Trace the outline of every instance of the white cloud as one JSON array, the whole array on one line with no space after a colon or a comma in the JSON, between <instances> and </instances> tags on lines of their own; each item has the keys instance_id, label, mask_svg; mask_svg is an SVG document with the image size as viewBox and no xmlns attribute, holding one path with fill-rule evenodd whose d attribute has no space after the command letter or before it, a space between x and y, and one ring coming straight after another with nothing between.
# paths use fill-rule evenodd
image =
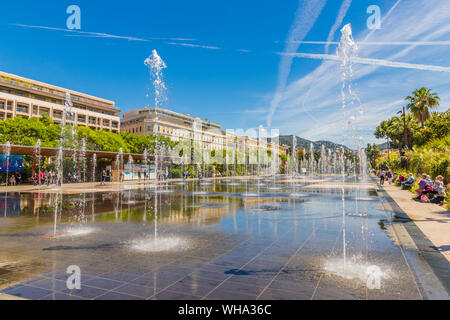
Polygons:
<instances>
[{"instance_id":1,"label":"white cloud","mask_svg":"<svg viewBox=\"0 0 450 320\"><path fill-rule=\"evenodd\" d=\"M300 0L300 5L295 15L295 19L288 36L288 37L284 53L295 53L301 45L292 41L302 41L307 35L314 25L326 3L328 0ZM286 55L281 57L278 74L277 89L271 102L267 122L268 126L271 127L272 118L281 100L282 93L285 89L288 77L290 73L293 57L288 56Z\"/></svg>"},{"instance_id":2,"label":"white cloud","mask_svg":"<svg viewBox=\"0 0 450 320\"><path fill-rule=\"evenodd\" d=\"M365 111L363 117L357 114L358 106L348 106L347 115L357 115L357 125L366 141L374 141L373 132L375 128L381 121L394 115L404 103L404 97L417 87L430 87L441 96L441 110L445 109L450 103L450 74L446 72L434 72L425 70L388 68L380 66L381 62L402 61L403 67L429 66L441 65L446 71L450 68L448 59L449 51L446 42L450 34L450 26L448 22L449 4L438 0L420 0L413 2L397 2L397 6L383 22L382 29L373 32L366 30L354 36L356 40L368 41L378 43L403 42L399 45L361 45L359 55L379 65L354 65L353 87L362 100ZM279 127L283 134L292 133L315 140L332 139L339 143L343 130L340 100L340 88L341 84L339 66L336 61L323 61L315 70L301 77L287 86L280 94L279 108L273 119L273 127ZM311 61L299 59L298 63L311 63ZM420 19L416 18L420 11ZM432 43L438 41L438 46ZM359 58L361 63L364 58ZM426 43L426 47L420 45ZM311 121L313 117L317 121Z\"/></svg>"},{"instance_id":3,"label":"white cloud","mask_svg":"<svg viewBox=\"0 0 450 320\"><path fill-rule=\"evenodd\" d=\"M351 6L352 0L344 0L342 4L341 5L339 12L334 24L331 29L329 33L327 38L327 42L325 48L325 53L328 53L329 44L328 43L332 40L333 40L335 33L339 27L342 23L346 15L348 10Z\"/></svg>"}]
</instances>

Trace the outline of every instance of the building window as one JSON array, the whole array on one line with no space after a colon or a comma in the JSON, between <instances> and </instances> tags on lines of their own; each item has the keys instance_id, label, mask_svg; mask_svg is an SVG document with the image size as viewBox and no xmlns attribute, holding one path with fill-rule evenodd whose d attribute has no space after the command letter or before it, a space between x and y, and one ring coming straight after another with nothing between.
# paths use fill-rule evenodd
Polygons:
<instances>
[{"instance_id":1,"label":"building window","mask_svg":"<svg viewBox=\"0 0 450 320\"><path fill-rule=\"evenodd\" d=\"M53 113L53 118L60 119L62 119L62 111L54 110ZM37 113L37 110L36 111Z\"/></svg>"},{"instance_id":2,"label":"building window","mask_svg":"<svg viewBox=\"0 0 450 320\"><path fill-rule=\"evenodd\" d=\"M30 106L18 104L16 110L17 112L24 113L28 113L29 107Z\"/></svg>"}]
</instances>

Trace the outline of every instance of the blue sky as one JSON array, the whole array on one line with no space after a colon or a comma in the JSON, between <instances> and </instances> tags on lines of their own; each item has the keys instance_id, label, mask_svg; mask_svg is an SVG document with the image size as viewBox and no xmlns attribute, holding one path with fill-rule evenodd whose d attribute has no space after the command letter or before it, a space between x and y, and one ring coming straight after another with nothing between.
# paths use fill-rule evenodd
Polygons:
<instances>
[{"instance_id":1,"label":"blue sky","mask_svg":"<svg viewBox=\"0 0 450 320\"><path fill-rule=\"evenodd\" d=\"M338 0L180 1L90 1L3 1L0 7L3 17L0 26L0 38L3 44L0 53L0 70L113 100L124 111L151 105L154 99L145 97L151 85L148 71L143 62L155 48L168 66L164 75L168 90L168 108L178 112L187 113L221 123L224 129L252 128L269 123L283 134L295 134L314 140L325 139L340 142L343 127L340 118L339 63L319 56L293 57L291 63L282 52L325 54L325 44L302 43L297 47L292 41L325 41L336 31L330 41L339 41L341 26L351 22L355 39L359 42L379 42L371 45L360 44L359 57L412 64L408 69L357 63L354 68L354 87L363 102L364 114L358 115L355 108L348 108L348 115L356 114L358 129L366 142L374 142L373 131L377 124L400 109L403 98L415 88L423 86L431 87L441 95L442 111L450 105L450 72L419 70L413 65L450 67L450 47L448 43L432 44L438 41L450 41L450 2L438 0ZM81 9L81 33L66 32L66 7L76 3ZM367 7L374 4L381 7L382 27L374 32L367 28ZM330 44L328 54L336 54L336 44ZM16 24L49 27L54 29L23 27ZM100 37L91 33L108 34ZM406 43L392 45L393 41ZM130 38L114 38L110 35Z\"/></svg>"}]
</instances>

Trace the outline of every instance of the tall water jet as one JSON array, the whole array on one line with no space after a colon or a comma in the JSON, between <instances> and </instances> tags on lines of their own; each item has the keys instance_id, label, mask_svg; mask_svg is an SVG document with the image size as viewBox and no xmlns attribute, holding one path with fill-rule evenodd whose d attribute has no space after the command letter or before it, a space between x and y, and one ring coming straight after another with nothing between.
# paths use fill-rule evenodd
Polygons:
<instances>
[{"instance_id":1,"label":"tall water jet","mask_svg":"<svg viewBox=\"0 0 450 320\"><path fill-rule=\"evenodd\" d=\"M119 173L119 181L120 183L123 182L123 149L121 148L119 148L119 151L117 155L116 154L116 159L115 163L116 169Z\"/></svg>"},{"instance_id":2,"label":"tall water jet","mask_svg":"<svg viewBox=\"0 0 450 320\"><path fill-rule=\"evenodd\" d=\"M150 70L151 77L153 80L153 85L155 98L155 107L162 105L167 99L166 93L167 89L163 79L163 69L168 67L158 54L156 50L152 50L152 54L147 58L145 59L144 63Z\"/></svg>"},{"instance_id":3,"label":"tall water jet","mask_svg":"<svg viewBox=\"0 0 450 320\"><path fill-rule=\"evenodd\" d=\"M61 145L58 150L57 159L57 164L56 168L57 174L57 186L62 186L63 182L63 146Z\"/></svg>"},{"instance_id":4,"label":"tall water jet","mask_svg":"<svg viewBox=\"0 0 450 320\"><path fill-rule=\"evenodd\" d=\"M35 145L34 150L34 156L37 162L37 173L38 185L41 185L40 167L41 165L41 141L42 140L38 139Z\"/></svg>"},{"instance_id":5,"label":"tall water jet","mask_svg":"<svg viewBox=\"0 0 450 320\"><path fill-rule=\"evenodd\" d=\"M86 138L82 138L82 144L79 157L79 161L81 165L79 175L80 181L81 179L81 171L83 174L82 182L86 182Z\"/></svg>"},{"instance_id":6,"label":"tall water jet","mask_svg":"<svg viewBox=\"0 0 450 320\"><path fill-rule=\"evenodd\" d=\"M7 141L4 147L3 153L4 153L6 165L6 186L10 185L9 184L9 162L11 150L11 145L9 141Z\"/></svg>"},{"instance_id":7,"label":"tall water jet","mask_svg":"<svg viewBox=\"0 0 450 320\"><path fill-rule=\"evenodd\" d=\"M96 180L96 171L97 157L95 153L94 153L92 157L92 182L95 182Z\"/></svg>"},{"instance_id":8,"label":"tall water jet","mask_svg":"<svg viewBox=\"0 0 450 320\"><path fill-rule=\"evenodd\" d=\"M310 176L312 180L315 168L315 163L314 146L312 142L310 145L310 157L309 162L310 160L310 166L309 171L310 169Z\"/></svg>"},{"instance_id":9,"label":"tall water jet","mask_svg":"<svg viewBox=\"0 0 450 320\"><path fill-rule=\"evenodd\" d=\"M297 174L297 167L298 167L296 159L297 159L297 148L296 150L297 142L297 138L294 134L293 136L292 145L293 145L292 150L292 178L296 178L295 177Z\"/></svg>"},{"instance_id":10,"label":"tall water jet","mask_svg":"<svg viewBox=\"0 0 450 320\"><path fill-rule=\"evenodd\" d=\"M258 177L261 173L262 168L261 165L263 161L263 154L264 150L265 150L263 145L265 137L264 133L264 129L262 125L261 124L258 128Z\"/></svg>"},{"instance_id":11,"label":"tall water jet","mask_svg":"<svg viewBox=\"0 0 450 320\"><path fill-rule=\"evenodd\" d=\"M341 37L337 53L341 60L341 76L342 84L341 89L342 111L342 124L343 128L342 137L342 145L345 145L346 132L345 128L347 96L352 96L352 88L351 83L353 75L353 71L352 58L356 56L358 48L353 38L352 33L351 25L347 23L341 30ZM346 245L345 222L345 172L344 151L344 147L341 147L341 161L342 169L341 173L342 179L342 211L343 247L343 255L344 269L346 264Z\"/></svg>"},{"instance_id":12,"label":"tall water jet","mask_svg":"<svg viewBox=\"0 0 450 320\"><path fill-rule=\"evenodd\" d=\"M327 154L325 148L325 147L322 143L321 150L321 154L320 159L321 167L320 169L322 174L325 174L326 172L327 158Z\"/></svg>"},{"instance_id":13,"label":"tall water jet","mask_svg":"<svg viewBox=\"0 0 450 320\"><path fill-rule=\"evenodd\" d=\"M147 148L145 148L143 154L144 173L144 184L146 180L146 176L148 172L149 175L148 164L148 152Z\"/></svg>"}]
</instances>

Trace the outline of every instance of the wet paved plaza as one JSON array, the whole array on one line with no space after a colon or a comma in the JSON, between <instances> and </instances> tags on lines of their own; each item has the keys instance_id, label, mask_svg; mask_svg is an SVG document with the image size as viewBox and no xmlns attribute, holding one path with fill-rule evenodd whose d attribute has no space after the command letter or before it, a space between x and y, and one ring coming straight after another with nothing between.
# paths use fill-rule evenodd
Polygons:
<instances>
[{"instance_id":1,"label":"wet paved plaza","mask_svg":"<svg viewBox=\"0 0 450 320\"><path fill-rule=\"evenodd\" d=\"M361 189L350 178L345 190L345 215L343 215L342 192L338 182L339 177L327 176L291 181L283 179L216 180L197 183L169 183L157 189L144 186L104 192L69 194L50 192L9 193L0 195L0 289L3 293L29 299L55 300L64 299L194 299L421 299L426 298L417 276L406 259L404 251L393 238L392 224L398 223L392 213L383 209L384 199L377 193L373 184L366 184ZM67 268L73 264L81 268L81 290L67 288ZM346 262L344 266L344 234Z\"/></svg>"}]
</instances>

